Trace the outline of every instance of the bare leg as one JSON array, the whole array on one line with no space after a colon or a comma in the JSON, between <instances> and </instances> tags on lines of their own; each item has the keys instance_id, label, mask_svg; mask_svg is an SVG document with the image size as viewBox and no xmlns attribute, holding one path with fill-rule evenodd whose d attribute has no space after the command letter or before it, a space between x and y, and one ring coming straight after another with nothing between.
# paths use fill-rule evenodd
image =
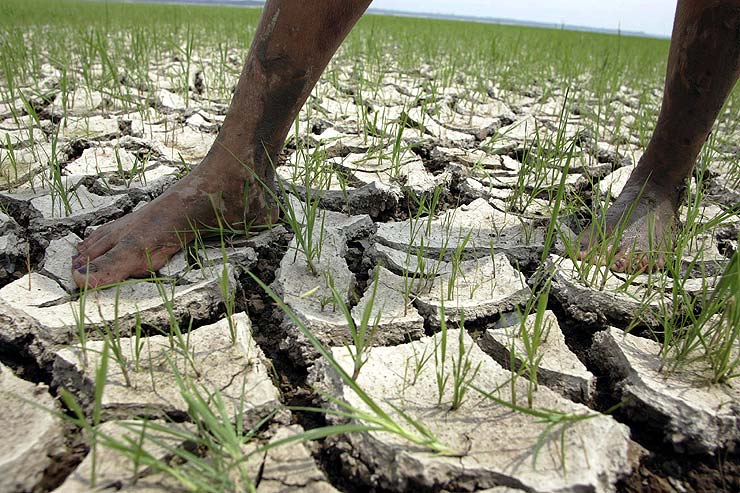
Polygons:
<instances>
[{"instance_id":1,"label":"bare leg","mask_svg":"<svg viewBox=\"0 0 740 493\"><path fill-rule=\"evenodd\" d=\"M617 271L644 271L651 264L660 269L665 263L663 252L672 248L675 231L676 216L686 180L721 108L740 74L740 0L679 0L676 12L669 55L662 108L650 143L620 196L606 213L607 234L624 227L624 233L611 268ZM598 241L594 232L587 229L588 233L582 243L581 257L585 257Z\"/></svg>"},{"instance_id":2,"label":"bare leg","mask_svg":"<svg viewBox=\"0 0 740 493\"><path fill-rule=\"evenodd\" d=\"M78 246L78 254L73 260L74 277L77 285L95 287L146 274L162 267L172 254L193 238L192 226L217 225L217 215L230 224L265 224L278 217L261 183L271 184L273 179L272 164L280 150L295 118L333 54L367 7L371 0L269 0L266 5L224 123L215 143L201 164L190 174L143 208L98 229Z\"/></svg>"}]
</instances>

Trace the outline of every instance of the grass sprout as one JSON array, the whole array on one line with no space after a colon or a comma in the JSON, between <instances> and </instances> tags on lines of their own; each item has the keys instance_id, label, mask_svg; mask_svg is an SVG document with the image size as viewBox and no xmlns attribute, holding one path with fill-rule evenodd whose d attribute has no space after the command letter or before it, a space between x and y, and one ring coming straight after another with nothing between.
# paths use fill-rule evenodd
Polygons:
<instances>
[{"instance_id":1,"label":"grass sprout","mask_svg":"<svg viewBox=\"0 0 740 493\"><path fill-rule=\"evenodd\" d=\"M375 301L379 282L380 269L376 267L370 294L370 296L361 313L359 326L355 321L351 313L350 309L344 301L342 295L338 292L333 283L330 283L330 288L332 293L334 305L339 307L344 316L350 330L351 339L352 345L347 345L347 348L354 362L354 367L352 375L352 379L357 379L362 368L366 362L371 343L382 314L382 306L379 310L375 305ZM373 311L375 311L375 317L373 318Z\"/></svg>"}]
</instances>

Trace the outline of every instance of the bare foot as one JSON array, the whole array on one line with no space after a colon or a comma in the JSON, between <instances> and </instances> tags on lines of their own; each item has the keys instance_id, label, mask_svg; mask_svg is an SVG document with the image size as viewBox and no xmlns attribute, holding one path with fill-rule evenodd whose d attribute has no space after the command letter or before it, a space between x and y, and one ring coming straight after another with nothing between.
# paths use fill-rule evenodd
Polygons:
<instances>
[{"instance_id":1,"label":"bare foot","mask_svg":"<svg viewBox=\"0 0 740 493\"><path fill-rule=\"evenodd\" d=\"M192 230L206 226L217 226L217 214L223 223L245 227L244 223L266 224L277 218L276 210L269 205L261 185L256 184L245 190L246 178L231 170L221 169L216 165L207 166L205 162L194 171L144 207L117 220L100 227L78 245L78 254L73 259L72 267L74 280L81 289L86 285L91 288L114 283L133 277L143 277L163 267L169 258L195 237Z\"/></svg>"},{"instance_id":2,"label":"bare foot","mask_svg":"<svg viewBox=\"0 0 740 493\"><path fill-rule=\"evenodd\" d=\"M631 178L615 202L607 210L605 218L605 231L601 232L593 224L583 231L578 256L579 260L587 260L604 265L608 263L611 270L618 272L642 272L662 269L665 265L665 253L674 247L676 216L681 194L678 187L660 187L649 181L643 187L642 180ZM610 251L615 243L617 252Z\"/></svg>"}]
</instances>

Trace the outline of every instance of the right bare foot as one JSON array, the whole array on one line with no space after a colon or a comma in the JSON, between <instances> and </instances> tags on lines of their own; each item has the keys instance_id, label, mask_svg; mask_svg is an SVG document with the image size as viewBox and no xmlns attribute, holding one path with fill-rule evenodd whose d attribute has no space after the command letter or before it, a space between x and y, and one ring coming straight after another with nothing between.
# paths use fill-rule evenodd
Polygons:
<instances>
[{"instance_id":1,"label":"right bare foot","mask_svg":"<svg viewBox=\"0 0 740 493\"><path fill-rule=\"evenodd\" d=\"M198 168L144 207L97 229L87 238L78 245L78 254L73 259L72 269L75 282L81 289L86 285L91 288L116 283L132 277L143 277L163 267L170 257L194 238L194 231L205 226L217 226L219 217L223 223L243 229L249 225L268 224L277 218L277 212L267 199L269 195L255 179L247 179L243 170L223 169L217 165L208 165L204 162ZM245 191L245 183L252 185Z\"/></svg>"},{"instance_id":2,"label":"right bare foot","mask_svg":"<svg viewBox=\"0 0 740 493\"><path fill-rule=\"evenodd\" d=\"M618 272L640 272L663 269L665 262L665 256L673 247L676 230L676 215L681 196L680 187L656 185L654 181L641 179L636 176L631 177L616 201L607 210L604 220L605 231L599 231L597 226L593 224L586 228L582 234L578 258L609 266L611 270ZM611 251L615 245L616 251Z\"/></svg>"}]
</instances>

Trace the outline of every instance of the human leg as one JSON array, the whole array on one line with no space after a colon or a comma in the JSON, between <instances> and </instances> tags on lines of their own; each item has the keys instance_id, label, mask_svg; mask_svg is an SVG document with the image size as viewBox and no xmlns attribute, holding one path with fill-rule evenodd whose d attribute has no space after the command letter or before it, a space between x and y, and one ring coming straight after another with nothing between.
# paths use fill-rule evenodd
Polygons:
<instances>
[{"instance_id":1,"label":"human leg","mask_svg":"<svg viewBox=\"0 0 740 493\"><path fill-rule=\"evenodd\" d=\"M283 144L292 123L333 54L367 7L371 0L269 0L266 4L223 125L212 148L196 169L143 208L98 229L78 246L78 254L73 260L73 275L78 286L94 287L144 275L163 266L169 258L194 237L193 226L216 226L219 219L232 223L265 223L275 219L277 215L262 185L273 183L272 165Z\"/></svg>"},{"instance_id":2,"label":"human leg","mask_svg":"<svg viewBox=\"0 0 740 493\"><path fill-rule=\"evenodd\" d=\"M669 55L663 101L656 127L644 154L618 198L608 210L605 219L607 236L619 230L622 234L611 268L617 271L634 271L645 270L651 265L660 268L665 264L664 252L672 247L675 230L676 217L686 180L721 108L740 75L740 0L678 0ZM598 242L598 235L592 228L587 229L582 242L580 256L586 258Z\"/></svg>"}]
</instances>

